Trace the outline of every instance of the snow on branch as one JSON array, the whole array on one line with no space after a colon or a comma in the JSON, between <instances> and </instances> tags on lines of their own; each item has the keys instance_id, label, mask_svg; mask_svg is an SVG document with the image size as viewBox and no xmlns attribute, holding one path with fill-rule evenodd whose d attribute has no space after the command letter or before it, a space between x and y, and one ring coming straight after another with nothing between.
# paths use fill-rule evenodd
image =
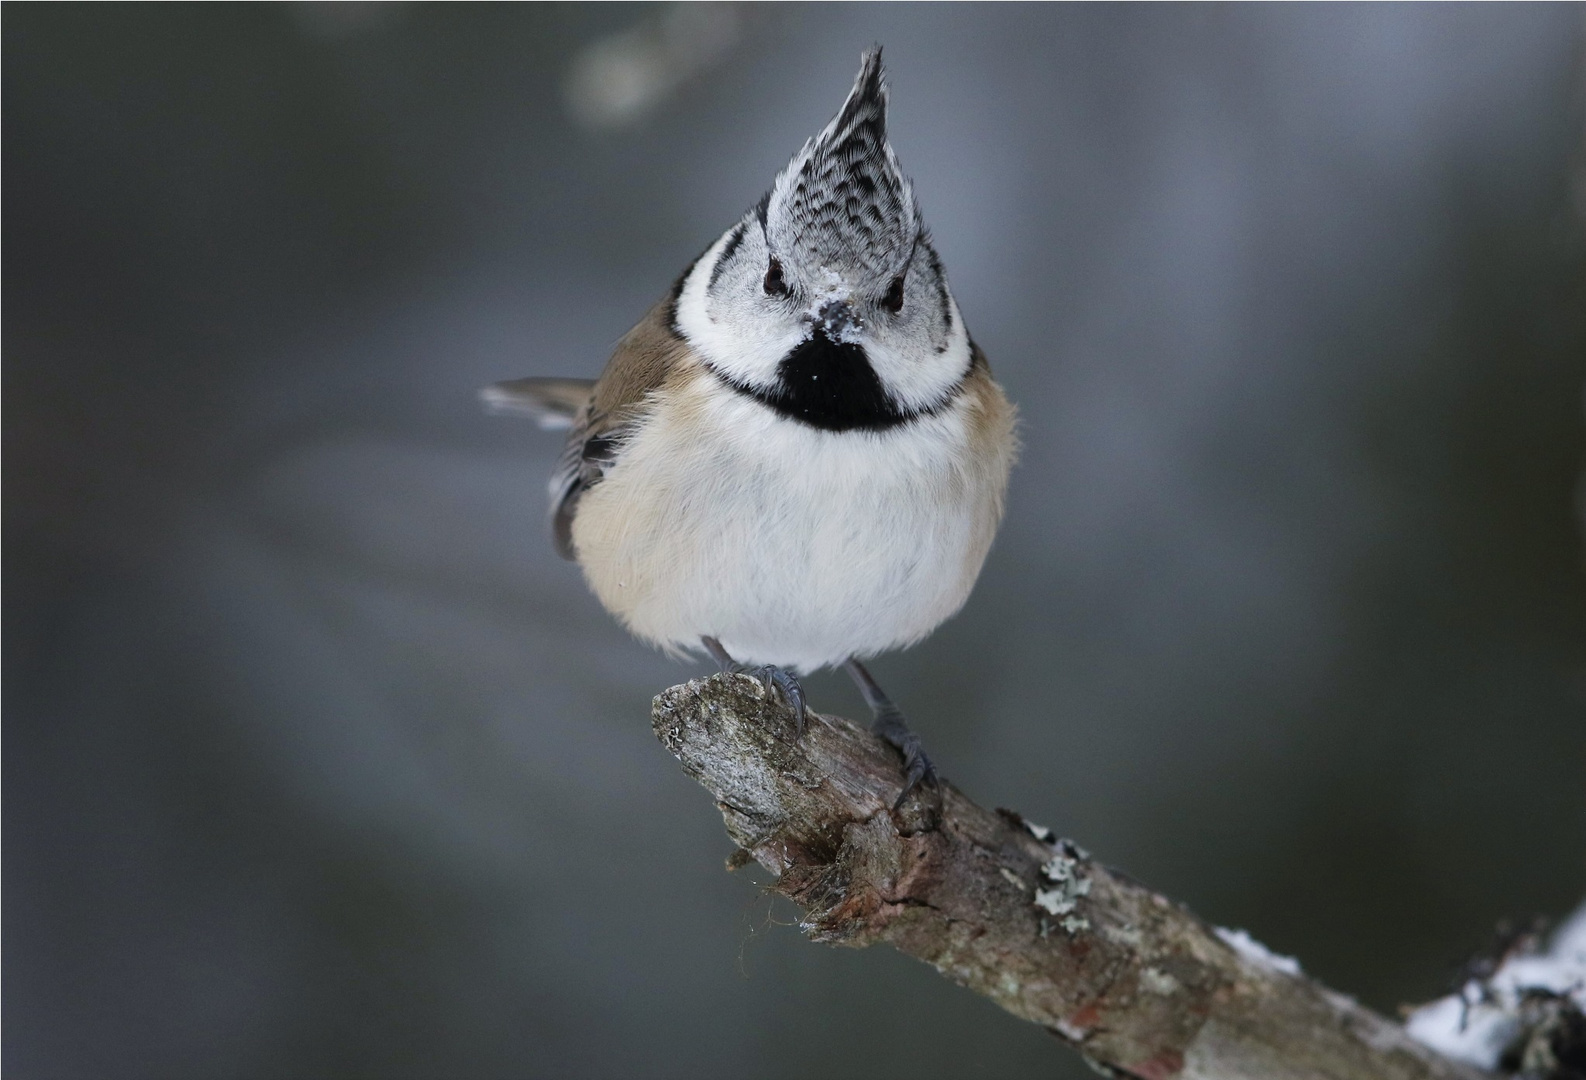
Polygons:
<instances>
[{"instance_id":1,"label":"snow on branch","mask_svg":"<svg viewBox=\"0 0 1586 1080\"><path fill-rule=\"evenodd\" d=\"M1550 1080L1586 1077L1586 907L1584 903L1554 934L1547 948L1538 948L1534 935L1523 935L1489 971L1473 973L1455 993L1412 1011L1406 1025L1411 1035L1449 1057L1483 1068Z\"/></svg>"},{"instance_id":2,"label":"snow on branch","mask_svg":"<svg viewBox=\"0 0 1586 1080\"><path fill-rule=\"evenodd\" d=\"M884 942L934 966L940 973L1058 1036L1109 1075L1147 1080L1369 1080L1468 1080L1485 1074L1433 1051L1381 1016L1303 976L1294 960L1274 955L1241 931L1221 931L1009 810L986 811L949 784L914 794L894 811L902 780L897 753L863 728L839 717L813 716L803 739L794 741L788 709L747 676L718 676L671 688L654 701L653 726L658 737L715 799L738 851L728 865L757 861L777 877L774 888L805 910L801 928L813 940L856 946Z\"/></svg>"}]
</instances>

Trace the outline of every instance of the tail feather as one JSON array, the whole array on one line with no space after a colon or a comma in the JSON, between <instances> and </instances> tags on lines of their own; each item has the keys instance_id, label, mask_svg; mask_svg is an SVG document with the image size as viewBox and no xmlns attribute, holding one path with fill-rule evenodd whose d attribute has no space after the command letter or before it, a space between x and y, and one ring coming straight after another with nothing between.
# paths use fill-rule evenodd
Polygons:
<instances>
[{"instance_id":1,"label":"tail feather","mask_svg":"<svg viewBox=\"0 0 1586 1080\"><path fill-rule=\"evenodd\" d=\"M578 413L587 405L593 392L594 380L530 377L495 383L480 390L481 401L490 413L521 416L535 420L544 430L566 430L572 426Z\"/></svg>"}]
</instances>

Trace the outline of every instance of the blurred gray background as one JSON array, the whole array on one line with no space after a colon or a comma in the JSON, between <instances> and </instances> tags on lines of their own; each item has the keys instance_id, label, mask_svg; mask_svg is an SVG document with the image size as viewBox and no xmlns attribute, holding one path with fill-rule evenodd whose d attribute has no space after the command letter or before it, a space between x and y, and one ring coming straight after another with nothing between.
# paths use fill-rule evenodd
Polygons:
<instances>
[{"instance_id":1,"label":"blurred gray background","mask_svg":"<svg viewBox=\"0 0 1586 1080\"><path fill-rule=\"evenodd\" d=\"M1436 995L1500 916L1568 912L1586 891L1586 605L1576 513L1586 357L1581 7L1240 7L6 6L4 24L4 1064L8 1077L1088 1076L1066 1049L895 953L809 946L746 873L728 876L720 816L649 734L650 696L708 667L674 664L627 639L545 541L543 484L560 439L477 409L475 388L505 376L597 373L614 342L840 104L865 46L882 41L892 73L893 131L971 327L1022 413L1024 446L1005 527L969 607L923 646L873 665L951 779L988 804L1016 807L1221 924L1241 927L1379 1009ZM816 708L863 713L844 678L809 680Z\"/></svg>"}]
</instances>

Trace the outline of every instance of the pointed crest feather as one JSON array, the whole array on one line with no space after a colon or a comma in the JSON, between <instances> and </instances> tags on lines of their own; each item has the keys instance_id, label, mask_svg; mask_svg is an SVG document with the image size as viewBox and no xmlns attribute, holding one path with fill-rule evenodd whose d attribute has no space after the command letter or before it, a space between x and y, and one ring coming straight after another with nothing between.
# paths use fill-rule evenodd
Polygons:
<instances>
[{"instance_id":1,"label":"pointed crest feather","mask_svg":"<svg viewBox=\"0 0 1586 1080\"><path fill-rule=\"evenodd\" d=\"M886 134L888 96L879 45L864 53L860 70L842 108L818 135L809 140L778 177L768 199L765 215L768 238L773 252L796 263L809 280L833 274L872 282L893 276L906 265L920 230L911 187L901 171Z\"/></svg>"}]
</instances>

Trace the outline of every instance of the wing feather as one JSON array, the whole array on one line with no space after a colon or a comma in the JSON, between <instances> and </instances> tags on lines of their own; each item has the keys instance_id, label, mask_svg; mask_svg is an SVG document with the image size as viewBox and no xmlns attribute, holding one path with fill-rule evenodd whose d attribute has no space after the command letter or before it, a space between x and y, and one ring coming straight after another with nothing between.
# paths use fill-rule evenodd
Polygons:
<instances>
[{"instance_id":1,"label":"wing feather","mask_svg":"<svg viewBox=\"0 0 1586 1080\"><path fill-rule=\"evenodd\" d=\"M641 420L650 397L673 374L690 350L671 324L675 293L655 305L620 342L580 412L572 418L568 439L550 484L552 503L552 536L556 549L564 558L575 559L572 530L580 497L616 465L631 432Z\"/></svg>"}]
</instances>

